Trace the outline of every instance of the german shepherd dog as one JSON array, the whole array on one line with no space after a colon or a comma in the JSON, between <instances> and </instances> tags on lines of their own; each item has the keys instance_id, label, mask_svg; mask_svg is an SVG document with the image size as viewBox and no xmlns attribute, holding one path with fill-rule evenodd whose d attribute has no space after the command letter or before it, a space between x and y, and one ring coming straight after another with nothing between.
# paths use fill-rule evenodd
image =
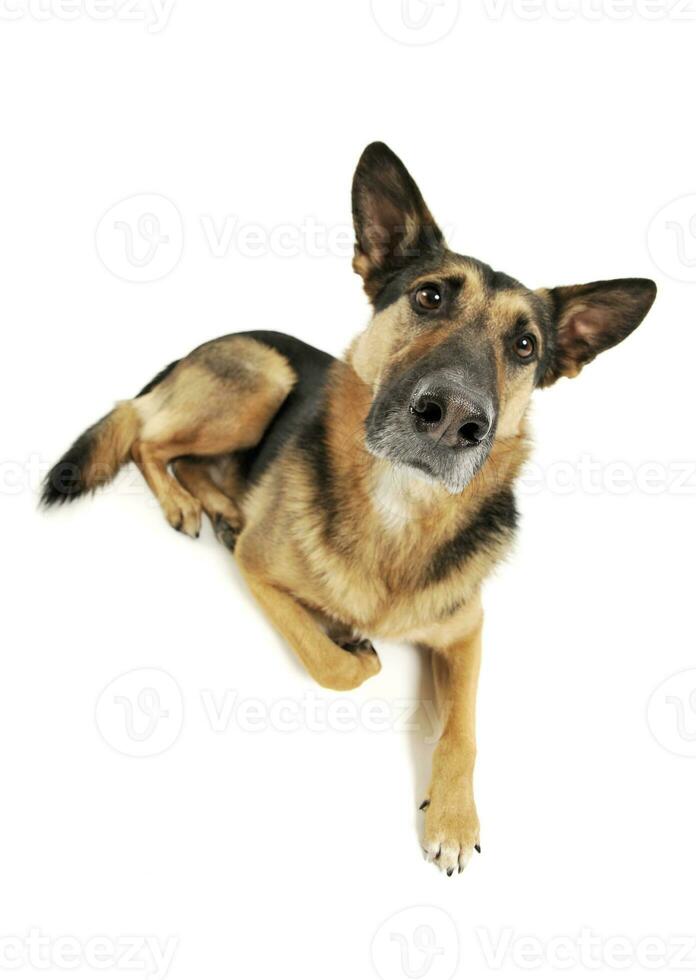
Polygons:
<instances>
[{"instance_id":1,"label":"german shepherd dog","mask_svg":"<svg viewBox=\"0 0 696 980\"><path fill-rule=\"evenodd\" d=\"M354 263L374 310L368 325L339 360L281 332L239 332L206 343L160 372L135 398L124 402L80 436L46 477L41 500L48 505L69 501L109 481L129 459L137 464L172 528L197 538L204 511L223 545L234 552L250 591L317 683L341 692L356 687L381 669L370 636L410 641L430 651L442 725L426 799L423 847L426 857L449 875L464 868L481 841L472 785L475 753L475 704L482 631L481 585L510 547L518 517L512 488L529 451L525 418L532 391L576 374L599 353L625 339L645 317L656 296L656 285L648 279L620 279L534 291L480 261L451 252L407 169L385 144L368 145L354 173L352 202L356 239Z\"/></svg>"}]
</instances>

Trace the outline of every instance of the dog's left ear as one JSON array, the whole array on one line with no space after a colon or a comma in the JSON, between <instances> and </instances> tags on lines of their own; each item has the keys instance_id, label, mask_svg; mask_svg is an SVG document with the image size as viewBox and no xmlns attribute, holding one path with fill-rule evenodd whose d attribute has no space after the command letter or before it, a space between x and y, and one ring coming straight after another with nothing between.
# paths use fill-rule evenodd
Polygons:
<instances>
[{"instance_id":1,"label":"dog's left ear","mask_svg":"<svg viewBox=\"0 0 696 980\"><path fill-rule=\"evenodd\" d=\"M545 300L552 319L552 335L550 339L550 361L539 383L541 387L550 385L562 376L574 377L601 352L614 346L623 340L641 323L653 304L657 288L652 280L635 278L604 281L539 291L539 295Z\"/></svg>"},{"instance_id":2,"label":"dog's left ear","mask_svg":"<svg viewBox=\"0 0 696 980\"><path fill-rule=\"evenodd\" d=\"M442 250L444 243L443 235L434 220L415 182L400 159L383 143L377 142L369 145L364 151L357 166L352 186L352 206L356 240L353 267L361 276L368 296L373 299L389 278L411 262Z\"/></svg>"}]
</instances>

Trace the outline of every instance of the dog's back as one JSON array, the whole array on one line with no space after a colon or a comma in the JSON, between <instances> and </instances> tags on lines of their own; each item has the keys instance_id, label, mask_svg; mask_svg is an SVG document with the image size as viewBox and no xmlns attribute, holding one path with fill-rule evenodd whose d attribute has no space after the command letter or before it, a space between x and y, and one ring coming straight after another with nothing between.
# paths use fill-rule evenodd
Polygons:
<instances>
[{"instance_id":1,"label":"dog's back","mask_svg":"<svg viewBox=\"0 0 696 980\"><path fill-rule=\"evenodd\" d=\"M300 436L303 428L311 424L312 417L326 396L326 386L330 368L336 361L332 356L289 335L270 331L254 331L241 334L275 350L284 357L296 375L296 383L269 424L260 441L255 447L239 454L240 472L250 485L258 481L291 438Z\"/></svg>"}]
</instances>

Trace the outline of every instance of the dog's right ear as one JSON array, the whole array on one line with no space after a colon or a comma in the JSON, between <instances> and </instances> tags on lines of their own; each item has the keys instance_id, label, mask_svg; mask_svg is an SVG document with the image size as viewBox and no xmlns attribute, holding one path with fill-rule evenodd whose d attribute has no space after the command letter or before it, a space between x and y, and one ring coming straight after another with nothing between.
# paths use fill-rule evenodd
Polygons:
<instances>
[{"instance_id":1,"label":"dog's right ear","mask_svg":"<svg viewBox=\"0 0 696 980\"><path fill-rule=\"evenodd\" d=\"M436 224L415 182L401 161L384 143L374 142L364 150L355 172L352 190L352 206L356 240L353 267L362 278L368 296L373 299L393 274L398 272L411 262L443 250L444 241L442 233Z\"/></svg>"},{"instance_id":2,"label":"dog's right ear","mask_svg":"<svg viewBox=\"0 0 696 980\"><path fill-rule=\"evenodd\" d=\"M638 327L655 301L657 286L652 280L639 278L624 278L538 291L548 306L553 324L550 360L539 383L541 387L550 385L562 376L573 378L600 353L620 343Z\"/></svg>"}]
</instances>

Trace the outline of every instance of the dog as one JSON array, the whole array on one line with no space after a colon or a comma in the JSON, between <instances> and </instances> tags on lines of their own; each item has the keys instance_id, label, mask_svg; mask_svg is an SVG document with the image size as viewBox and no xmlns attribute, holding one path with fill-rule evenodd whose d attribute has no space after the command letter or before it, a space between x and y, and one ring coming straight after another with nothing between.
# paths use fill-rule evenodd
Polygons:
<instances>
[{"instance_id":1,"label":"dog","mask_svg":"<svg viewBox=\"0 0 696 980\"><path fill-rule=\"evenodd\" d=\"M462 871L481 842L472 784L475 755L475 702L481 652L481 584L509 550L518 520L513 487L529 451L526 416L533 390L576 375L601 352L623 341L641 322L655 300L656 284L649 279L630 278L535 290L477 260L450 251L413 178L398 157L383 143L372 143L362 153L353 179L352 204L356 241L353 265L373 306L371 319L340 360L281 332L241 332L210 341L162 370L134 399L124 401L82 435L47 475L41 496L45 506L70 501L112 479L129 459L137 464L172 528L197 538L204 511L223 545L233 552L249 588L273 624L318 683L339 692L355 688L381 669L371 636L412 642L430 652L442 724L425 801L424 855L448 875Z\"/></svg>"}]
</instances>

